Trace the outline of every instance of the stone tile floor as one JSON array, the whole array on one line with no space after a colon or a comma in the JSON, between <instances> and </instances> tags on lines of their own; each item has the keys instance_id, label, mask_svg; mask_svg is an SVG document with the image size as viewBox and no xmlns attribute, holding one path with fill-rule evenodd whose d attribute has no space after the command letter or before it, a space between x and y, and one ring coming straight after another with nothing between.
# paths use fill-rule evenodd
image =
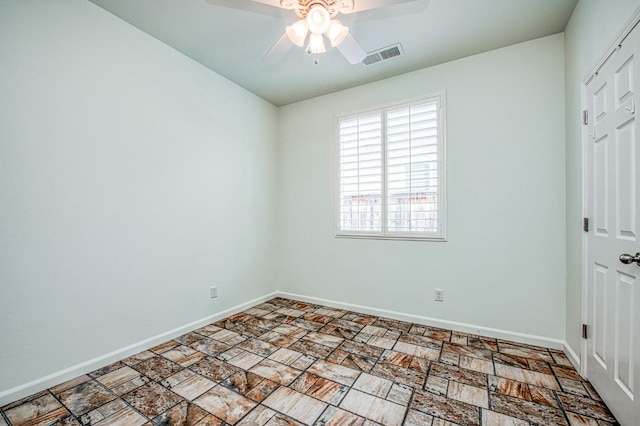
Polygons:
<instances>
[{"instance_id":1,"label":"stone tile floor","mask_svg":"<svg viewBox=\"0 0 640 426\"><path fill-rule=\"evenodd\" d=\"M13 425L260 425L274 426L295 425L420 425L424 426L489 425L607 425L618 424L590 384L579 376L563 353L559 351L414 324L280 298L269 301L108 366L0 408L0 426Z\"/></svg>"}]
</instances>

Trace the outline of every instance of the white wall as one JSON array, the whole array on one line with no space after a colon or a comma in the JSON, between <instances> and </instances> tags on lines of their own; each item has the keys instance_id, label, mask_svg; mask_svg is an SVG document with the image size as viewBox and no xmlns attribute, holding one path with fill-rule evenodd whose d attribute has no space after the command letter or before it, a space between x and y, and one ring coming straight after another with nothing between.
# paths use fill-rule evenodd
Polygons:
<instances>
[{"instance_id":1,"label":"white wall","mask_svg":"<svg viewBox=\"0 0 640 426\"><path fill-rule=\"evenodd\" d=\"M563 38L561 34L474 56L453 62L283 107L280 112L278 167L280 251L279 290L311 297L520 333L558 341L564 338L565 279L564 102ZM335 114L438 92L447 91L448 243L342 239L334 238L334 178ZM444 288L445 303L433 302L433 288Z\"/></svg>"},{"instance_id":2,"label":"white wall","mask_svg":"<svg viewBox=\"0 0 640 426\"><path fill-rule=\"evenodd\" d=\"M0 0L0 396L13 388L228 309L274 291L273 223L274 218L276 108L85 0ZM219 299L209 300L209 286L219 284Z\"/></svg>"},{"instance_id":3,"label":"white wall","mask_svg":"<svg viewBox=\"0 0 640 426\"><path fill-rule=\"evenodd\" d=\"M583 81L593 69L638 7L640 7L640 0L579 0L565 31L565 79L566 93L565 97L566 111L566 174L567 214L566 218L567 240L566 252L567 266L566 341L576 355L580 355L580 337L582 318L581 298L582 290L582 154L580 113L581 115L581 93Z\"/></svg>"}]
</instances>

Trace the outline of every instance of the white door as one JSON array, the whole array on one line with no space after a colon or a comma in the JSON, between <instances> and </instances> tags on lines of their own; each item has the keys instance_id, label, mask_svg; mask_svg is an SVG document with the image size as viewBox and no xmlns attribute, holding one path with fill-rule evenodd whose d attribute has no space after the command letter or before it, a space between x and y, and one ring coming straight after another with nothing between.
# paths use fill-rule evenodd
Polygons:
<instances>
[{"instance_id":1,"label":"white door","mask_svg":"<svg viewBox=\"0 0 640 426\"><path fill-rule=\"evenodd\" d=\"M586 216L590 220L586 243L586 315L588 328L585 359L587 377L622 425L632 426L640 423L640 263L623 264L618 257L624 254L635 255L640 249L640 156L638 108L639 101L637 93L640 88L640 28L635 28L586 87L586 108L588 112L588 123L584 126Z\"/></svg>"}]
</instances>

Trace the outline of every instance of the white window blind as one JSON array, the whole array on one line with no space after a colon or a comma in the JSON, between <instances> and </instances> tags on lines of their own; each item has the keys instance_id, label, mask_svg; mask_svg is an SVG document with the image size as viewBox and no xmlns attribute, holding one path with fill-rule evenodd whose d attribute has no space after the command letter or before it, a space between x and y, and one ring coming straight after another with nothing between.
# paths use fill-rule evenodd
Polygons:
<instances>
[{"instance_id":1,"label":"white window blind","mask_svg":"<svg viewBox=\"0 0 640 426\"><path fill-rule=\"evenodd\" d=\"M442 95L338 118L339 169L338 174L338 236L350 236L394 238L444 239L444 188L443 157L444 152Z\"/></svg>"}]
</instances>

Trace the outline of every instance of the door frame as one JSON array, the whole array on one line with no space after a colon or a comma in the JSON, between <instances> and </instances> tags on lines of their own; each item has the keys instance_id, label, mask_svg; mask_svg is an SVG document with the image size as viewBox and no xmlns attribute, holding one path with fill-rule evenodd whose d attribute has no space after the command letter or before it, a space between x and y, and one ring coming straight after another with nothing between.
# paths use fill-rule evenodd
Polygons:
<instances>
[{"instance_id":1,"label":"door frame","mask_svg":"<svg viewBox=\"0 0 640 426\"><path fill-rule=\"evenodd\" d=\"M581 111L587 110L587 86L595 77L599 71L617 52L619 46L637 26L640 32L640 6L634 12L630 19L625 23L615 39L605 51L593 69L587 75L583 80L581 86ZM588 271L587 258L588 251L587 242L587 233L582 231L581 242L581 273L582 277L581 302L581 314L582 324L587 324L588 314L587 285L588 287L587 278ZM586 152L588 142L590 137L589 130L589 126L581 124L581 157L582 171L581 175L582 183L582 216L587 218L587 191ZM582 337L580 345L580 360L579 370L581 376L586 378L587 372L587 340ZM589 117L589 123L592 118L593 117Z\"/></svg>"}]
</instances>

